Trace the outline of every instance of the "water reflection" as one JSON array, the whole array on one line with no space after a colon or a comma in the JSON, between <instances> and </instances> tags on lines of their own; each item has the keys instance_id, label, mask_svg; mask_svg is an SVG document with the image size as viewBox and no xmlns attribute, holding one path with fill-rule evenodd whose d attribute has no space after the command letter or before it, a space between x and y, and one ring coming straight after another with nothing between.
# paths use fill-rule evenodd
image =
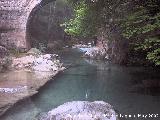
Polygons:
<instances>
[{"instance_id":1,"label":"water reflection","mask_svg":"<svg viewBox=\"0 0 160 120\"><path fill-rule=\"evenodd\" d=\"M146 91L140 92L144 90L138 88L142 86L142 79L146 78L145 74L138 74L142 72L148 72L143 68L137 67L139 68L133 67L127 67L111 64L107 62L99 61L88 60L80 57L81 53L71 50L73 51L67 51L62 53L62 61L66 64L72 64L73 66L65 71L65 72L58 75L55 80L52 81L41 89L39 93L31 98L32 103L26 101L21 103L16 106L3 117L2 120L10 120L6 118L15 118L12 120L21 120L20 117L25 116L23 120L34 120L35 114L48 111L57 106L69 101L82 100L94 101L97 100L102 100L107 102L114 106L114 107L119 113L124 114L135 114L142 113L140 114L146 113L144 114L151 113L160 113L160 96L153 96ZM135 120L140 120L142 119L132 118ZM30 118L27 118L28 114Z\"/></svg>"}]
</instances>

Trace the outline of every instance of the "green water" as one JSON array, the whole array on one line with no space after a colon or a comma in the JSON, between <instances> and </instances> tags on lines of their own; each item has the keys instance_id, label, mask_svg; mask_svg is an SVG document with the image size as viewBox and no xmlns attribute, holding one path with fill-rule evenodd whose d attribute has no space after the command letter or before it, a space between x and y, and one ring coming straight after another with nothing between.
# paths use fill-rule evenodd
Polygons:
<instances>
[{"instance_id":1,"label":"green water","mask_svg":"<svg viewBox=\"0 0 160 120\"><path fill-rule=\"evenodd\" d=\"M46 112L66 102L80 100L93 101L98 100L102 100L109 103L114 106L115 110L119 113L124 114L130 114L134 115L141 114L147 114L149 113L160 114L160 97L158 89L152 89L148 90L136 86L141 86L141 80L149 77L153 78L153 77L157 78L159 76L155 76L154 71L150 76L145 68L129 67L122 66L116 65L101 61L88 60L81 57L81 53L76 50L70 50L59 53L64 64L65 65L71 65L69 69L66 70L58 75L51 81L42 88L38 94L28 99L17 104L2 117L1 116L0 120L35 120L35 117L40 113ZM127 120L140 120L143 118L131 118ZM145 119L149 120L149 118Z\"/></svg>"}]
</instances>

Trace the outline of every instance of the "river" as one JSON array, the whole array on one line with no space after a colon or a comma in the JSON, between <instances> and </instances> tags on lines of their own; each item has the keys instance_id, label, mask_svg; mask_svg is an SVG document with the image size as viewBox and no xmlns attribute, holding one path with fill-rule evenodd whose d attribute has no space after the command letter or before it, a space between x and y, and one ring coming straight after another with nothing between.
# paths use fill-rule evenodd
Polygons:
<instances>
[{"instance_id":1,"label":"river","mask_svg":"<svg viewBox=\"0 0 160 120\"><path fill-rule=\"evenodd\" d=\"M40 89L39 93L32 97L18 103L4 115L0 119L1 120L36 120L36 117L41 113L46 112L66 102L73 101L82 100L89 101L102 100L109 103L113 106L117 113L122 114L132 115L143 114L147 114L151 113L160 115L160 89L149 89L143 88L141 82L143 79L154 78L154 77L158 79L159 77L155 71L149 72L151 71L147 69L142 67L129 67L112 64L108 62L91 60L83 58L81 52L77 50L70 50L70 49L59 53L61 60L65 66L71 66L63 72L59 74L44 86ZM133 117L131 118L127 118L127 120L141 120L142 118ZM149 120L149 118L146 119Z\"/></svg>"}]
</instances>

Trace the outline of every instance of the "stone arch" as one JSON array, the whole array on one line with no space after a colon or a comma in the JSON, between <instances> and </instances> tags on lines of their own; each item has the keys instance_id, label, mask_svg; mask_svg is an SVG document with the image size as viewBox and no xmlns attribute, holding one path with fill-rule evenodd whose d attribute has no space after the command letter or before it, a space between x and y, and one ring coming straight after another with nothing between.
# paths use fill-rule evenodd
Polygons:
<instances>
[{"instance_id":1,"label":"stone arch","mask_svg":"<svg viewBox=\"0 0 160 120\"><path fill-rule=\"evenodd\" d=\"M28 42L26 38L27 26L27 22L30 15L30 14L34 8L38 5L44 5L54 0L17 0L3 0L5 1L0 1L0 45L4 46L7 48L12 48L14 47L20 49L28 49L30 48L29 41Z\"/></svg>"},{"instance_id":2,"label":"stone arch","mask_svg":"<svg viewBox=\"0 0 160 120\"><path fill-rule=\"evenodd\" d=\"M42 2L35 7L33 9L31 13L30 14L27 24L27 30L26 35L28 43L31 43L31 47L35 47L42 50L47 50L60 49L66 45L67 43L66 41L64 28L59 25L71 17L71 8L67 2L65 1L67 0L43 0Z\"/></svg>"},{"instance_id":3,"label":"stone arch","mask_svg":"<svg viewBox=\"0 0 160 120\"><path fill-rule=\"evenodd\" d=\"M55 3L55 0L44 0L38 4L34 7L30 13L30 16L29 14L26 26L26 40L28 43L29 44L30 42L30 46L33 47L38 47L37 43L38 45L39 41L40 43L42 42L41 39L38 39L42 37L43 40L43 37L41 36L45 36L49 34L47 33L46 35L37 33L37 30L42 32L44 30L41 28L42 26L45 27L47 26L45 25L36 25L39 23L43 21L44 24L44 16L42 15L41 17L42 21L38 21L40 20L36 18L39 18L39 13L45 9L46 8L50 8L51 5L52 7ZM47 17L48 13L46 14L45 15L45 22L49 22ZM47 39L44 39L44 41L47 42ZM46 29L46 31L48 31L47 28ZM35 36L36 33L36 38Z\"/></svg>"}]
</instances>

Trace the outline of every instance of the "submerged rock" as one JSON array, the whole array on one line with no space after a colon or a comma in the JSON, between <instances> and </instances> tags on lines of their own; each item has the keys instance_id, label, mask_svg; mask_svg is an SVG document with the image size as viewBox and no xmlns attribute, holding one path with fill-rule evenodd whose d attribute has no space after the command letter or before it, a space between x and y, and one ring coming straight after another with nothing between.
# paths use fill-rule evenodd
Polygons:
<instances>
[{"instance_id":1,"label":"submerged rock","mask_svg":"<svg viewBox=\"0 0 160 120\"><path fill-rule=\"evenodd\" d=\"M69 102L62 105L50 111L46 114L43 116L41 116L40 120L117 120L115 111L114 111L112 106L109 104L102 101L89 102L87 101L72 101L74 102Z\"/></svg>"}]
</instances>

